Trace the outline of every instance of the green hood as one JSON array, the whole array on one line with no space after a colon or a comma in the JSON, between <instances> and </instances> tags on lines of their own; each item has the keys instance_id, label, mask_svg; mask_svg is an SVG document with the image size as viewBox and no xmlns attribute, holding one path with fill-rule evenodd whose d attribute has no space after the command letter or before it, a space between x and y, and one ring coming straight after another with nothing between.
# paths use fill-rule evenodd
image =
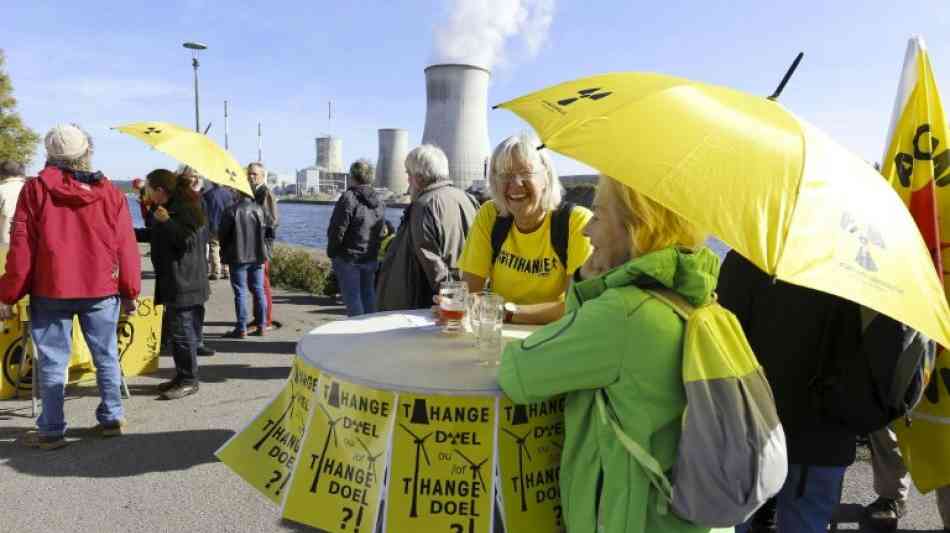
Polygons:
<instances>
[{"instance_id":1,"label":"green hood","mask_svg":"<svg viewBox=\"0 0 950 533\"><path fill-rule=\"evenodd\" d=\"M719 270L720 261L714 252L705 247L695 251L669 247L631 260L598 277L575 283L569 296L575 302L568 302L569 307L600 296L606 289L630 285L643 286L661 286L675 291L683 296L691 305L698 306L704 304L710 298L716 287Z\"/></svg>"}]
</instances>

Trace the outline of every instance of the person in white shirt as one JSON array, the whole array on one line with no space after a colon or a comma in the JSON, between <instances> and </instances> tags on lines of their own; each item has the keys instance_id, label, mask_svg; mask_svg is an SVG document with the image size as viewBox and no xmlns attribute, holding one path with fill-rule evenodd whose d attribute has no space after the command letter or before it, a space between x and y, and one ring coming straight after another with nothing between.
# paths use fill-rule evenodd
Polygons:
<instances>
[{"instance_id":1,"label":"person in white shirt","mask_svg":"<svg viewBox=\"0 0 950 533\"><path fill-rule=\"evenodd\" d=\"M1 160L0 165L0 245L10 245L10 230L20 191L25 183L24 166L20 163L10 160Z\"/></svg>"}]
</instances>

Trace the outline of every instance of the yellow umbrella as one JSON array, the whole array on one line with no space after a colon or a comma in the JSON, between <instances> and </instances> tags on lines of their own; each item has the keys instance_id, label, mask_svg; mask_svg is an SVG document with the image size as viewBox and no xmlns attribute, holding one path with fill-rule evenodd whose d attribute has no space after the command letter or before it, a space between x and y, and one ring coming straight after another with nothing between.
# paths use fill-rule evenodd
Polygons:
<instances>
[{"instance_id":1,"label":"yellow umbrella","mask_svg":"<svg viewBox=\"0 0 950 533\"><path fill-rule=\"evenodd\" d=\"M210 181L231 187L249 196L253 196L245 171L230 153L219 146L206 135L165 122L135 122L113 128L137 138L156 149L191 167Z\"/></svg>"},{"instance_id":2,"label":"yellow umbrella","mask_svg":"<svg viewBox=\"0 0 950 533\"><path fill-rule=\"evenodd\" d=\"M950 346L950 311L926 246L900 198L870 165L843 148L829 137L772 100L725 88L653 73L611 73L560 84L501 104L530 123L548 148L585 163L643 193L709 231L764 270L784 281L830 293L862 304L918 329L944 346Z\"/></svg>"}]
</instances>

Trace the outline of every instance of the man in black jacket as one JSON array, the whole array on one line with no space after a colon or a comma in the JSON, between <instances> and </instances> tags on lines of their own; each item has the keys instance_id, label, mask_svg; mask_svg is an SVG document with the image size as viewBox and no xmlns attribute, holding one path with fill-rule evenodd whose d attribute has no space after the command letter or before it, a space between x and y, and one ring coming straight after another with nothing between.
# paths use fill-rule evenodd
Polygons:
<instances>
[{"instance_id":1,"label":"man in black jacket","mask_svg":"<svg viewBox=\"0 0 950 533\"><path fill-rule=\"evenodd\" d=\"M162 398L170 400L182 398L199 391L197 353L204 316L204 305L210 295L205 252L208 240L208 228L198 195L182 184L177 175L165 169L157 169L147 176L149 197L157 206L152 212L149 227L136 229L138 240L148 240L151 244L151 258L156 275L155 292L155 303L166 307L171 317L172 352L177 375L170 381L159 385Z\"/></svg>"},{"instance_id":2,"label":"man in black jacket","mask_svg":"<svg viewBox=\"0 0 950 533\"><path fill-rule=\"evenodd\" d=\"M841 373L839 355L860 349L860 312L857 304L829 294L775 280L732 250L723 261L718 286L719 302L737 316L753 350L764 369L774 393L777 410L786 434L789 470L785 484L777 496L778 532L789 533L825 531L839 502L844 471L855 459L855 433L825 415L820 391L815 388L821 377ZM736 527L736 533L755 531L749 522Z\"/></svg>"},{"instance_id":3,"label":"man in black jacket","mask_svg":"<svg viewBox=\"0 0 950 533\"><path fill-rule=\"evenodd\" d=\"M385 232L385 206L378 198L372 186L373 178L373 168L366 160L358 160L351 165L349 176L352 185L341 195L333 211L328 229L328 241L327 254L331 261L349 317L376 311L375 284L375 275L378 264L378 254L380 243Z\"/></svg>"},{"instance_id":4,"label":"man in black jacket","mask_svg":"<svg viewBox=\"0 0 950 533\"><path fill-rule=\"evenodd\" d=\"M265 215L262 209L252 198L242 195L235 204L224 211L218 229L218 233L222 248L222 261L230 266L230 279L235 298L236 326L226 337L233 338L242 338L247 335L248 315L246 304L248 287L254 295L255 315L263 317L267 316L267 300L264 294L264 263L269 260L269 249L265 237ZM258 327L253 333L262 336L266 334L266 328Z\"/></svg>"}]
</instances>

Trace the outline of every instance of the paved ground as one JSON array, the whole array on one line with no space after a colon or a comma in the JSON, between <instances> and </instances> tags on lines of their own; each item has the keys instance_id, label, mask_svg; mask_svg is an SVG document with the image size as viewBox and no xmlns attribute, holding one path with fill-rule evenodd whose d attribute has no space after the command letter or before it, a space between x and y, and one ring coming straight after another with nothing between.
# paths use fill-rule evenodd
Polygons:
<instances>
[{"instance_id":1,"label":"paved ground","mask_svg":"<svg viewBox=\"0 0 950 533\"><path fill-rule=\"evenodd\" d=\"M285 326L268 337L243 340L220 339L233 320L233 301L228 281L216 281L207 310L206 342L219 351L217 356L201 359L201 392L178 402L156 401L155 386L172 375L171 358L163 357L158 375L134 377L128 381L134 398L126 401L130 433L118 439L103 440L91 434L97 397L94 387L70 387L66 407L71 445L54 453L27 449L13 444L16 437L33 426L27 400L0 401L0 503L0 531L100 532L123 531L151 532L168 531L307 531L293 524L281 522L276 509L216 459L212 453L257 412L278 391L287 375L296 341L314 326L340 317L343 309L334 302L300 293L274 290L275 316ZM872 500L869 464L860 461L848 471L841 514L841 530L861 530L857 522L860 506ZM924 497L915 493L901 531L939 531L939 519L932 496Z\"/></svg>"}]
</instances>

